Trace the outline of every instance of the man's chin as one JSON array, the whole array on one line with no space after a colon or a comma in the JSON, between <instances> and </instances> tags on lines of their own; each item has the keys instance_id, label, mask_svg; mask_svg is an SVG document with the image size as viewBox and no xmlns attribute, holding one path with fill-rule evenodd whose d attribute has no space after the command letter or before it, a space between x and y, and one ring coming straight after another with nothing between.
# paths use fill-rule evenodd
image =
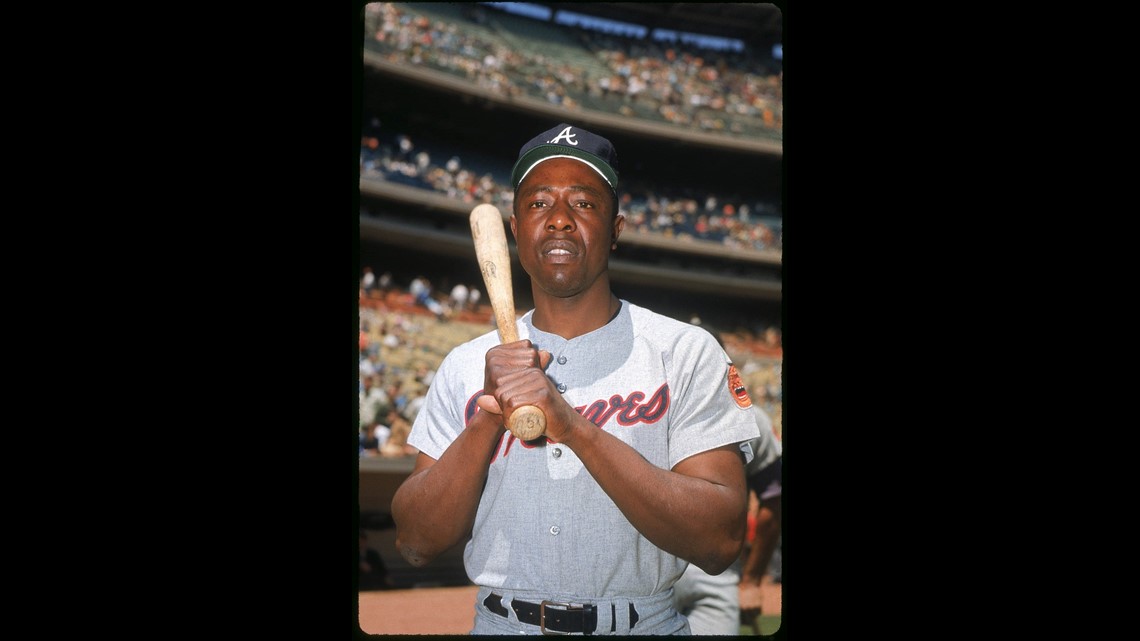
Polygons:
<instances>
[{"instance_id":1,"label":"man's chin","mask_svg":"<svg viewBox=\"0 0 1140 641\"><path fill-rule=\"evenodd\" d=\"M551 297L566 299L573 298L582 293L584 289L580 283L562 282L548 282L543 285L542 290Z\"/></svg>"}]
</instances>

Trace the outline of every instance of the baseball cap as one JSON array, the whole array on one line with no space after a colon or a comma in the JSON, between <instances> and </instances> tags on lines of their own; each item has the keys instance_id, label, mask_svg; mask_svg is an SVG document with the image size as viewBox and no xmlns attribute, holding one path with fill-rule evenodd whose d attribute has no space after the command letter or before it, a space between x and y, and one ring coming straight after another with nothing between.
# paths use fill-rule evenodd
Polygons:
<instances>
[{"instance_id":1,"label":"baseball cap","mask_svg":"<svg viewBox=\"0 0 1140 641\"><path fill-rule=\"evenodd\" d=\"M574 158L590 166L604 178L614 192L617 193L618 176L616 171L617 161L617 154L611 142L605 138L581 128L562 123L536 136L529 141L520 149L519 156L512 170L511 179L512 188L517 189L522 180L536 165L545 160L560 157Z\"/></svg>"}]
</instances>

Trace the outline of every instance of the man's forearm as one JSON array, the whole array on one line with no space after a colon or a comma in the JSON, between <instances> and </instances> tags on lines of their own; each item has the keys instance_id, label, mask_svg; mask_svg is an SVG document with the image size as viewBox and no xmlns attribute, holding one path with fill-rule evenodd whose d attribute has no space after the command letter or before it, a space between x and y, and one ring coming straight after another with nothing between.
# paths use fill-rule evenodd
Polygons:
<instances>
[{"instance_id":1,"label":"man's forearm","mask_svg":"<svg viewBox=\"0 0 1140 641\"><path fill-rule=\"evenodd\" d=\"M630 446L612 435L591 426L591 430L567 444L579 456L586 468L635 528L650 541L665 551L685 559L714 574L721 572L739 557L743 539L746 511L743 465L735 452L706 452L689 458L704 460L691 463L690 475L656 467Z\"/></svg>"},{"instance_id":2,"label":"man's forearm","mask_svg":"<svg viewBox=\"0 0 1140 641\"><path fill-rule=\"evenodd\" d=\"M397 490L392 502L392 511L397 530L396 547L411 566L421 567L468 536L471 530L486 479L489 460L504 432L496 418L483 415L481 411L436 461L421 453L414 471Z\"/></svg>"}]
</instances>

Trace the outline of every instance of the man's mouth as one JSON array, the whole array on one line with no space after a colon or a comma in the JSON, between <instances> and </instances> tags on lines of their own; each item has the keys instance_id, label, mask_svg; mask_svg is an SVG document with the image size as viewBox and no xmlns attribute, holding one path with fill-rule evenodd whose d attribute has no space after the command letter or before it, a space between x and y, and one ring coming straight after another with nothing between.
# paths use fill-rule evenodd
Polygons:
<instances>
[{"instance_id":1,"label":"man's mouth","mask_svg":"<svg viewBox=\"0 0 1140 641\"><path fill-rule=\"evenodd\" d=\"M569 257L577 254L577 248L571 243L564 241L554 241L545 245L542 250L542 255L549 257Z\"/></svg>"}]
</instances>

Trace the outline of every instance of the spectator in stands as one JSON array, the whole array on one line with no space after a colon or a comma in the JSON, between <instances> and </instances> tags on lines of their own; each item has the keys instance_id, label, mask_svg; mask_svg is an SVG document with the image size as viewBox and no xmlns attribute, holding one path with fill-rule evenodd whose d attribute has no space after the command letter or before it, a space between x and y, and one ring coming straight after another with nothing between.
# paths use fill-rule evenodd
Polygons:
<instances>
[{"instance_id":1,"label":"spectator in stands","mask_svg":"<svg viewBox=\"0 0 1140 641\"><path fill-rule=\"evenodd\" d=\"M390 330L388 326L385 325L381 327L381 335L380 344L387 348L394 349L399 347L402 343L402 342L396 331Z\"/></svg>"},{"instance_id":2,"label":"spectator in stands","mask_svg":"<svg viewBox=\"0 0 1140 641\"><path fill-rule=\"evenodd\" d=\"M468 287L460 281L452 289L450 293L450 299L453 311L457 312L461 312L465 310L469 300L470 293Z\"/></svg>"},{"instance_id":3,"label":"spectator in stands","mask_svg":"<svg viewBox=\"0 0 1140 641\"><path fill-rule=\"evenodd\" d=\"M383 387L381 375L374 374L364 378L364 388L359 395L359 419L361 427L371 428L377 417L386 415L392 404L392 399Z\"/></svg>"},{"instance_id":4,"label":"spectator in stands","mask_svg":"<svg viewBox=\"0 0 1140 641\"><path fill-rule=\"evenodd\" d=\"M392 431L388 424L390 421L391 414L396 411L390 405L388 411L385 415L378 415L373 418L371 425L371 434L377 445L377 451L382 453L384 447L390 438Z\"/></svg>"},{"instance_id":5,"label":"spectator in stands","mask_svg":"<svg viewBox=\"0 0 1140 641\"><path fill-rule=\"evenodd\" d=\"M770 357L779 358L783 356L782 343L782 338L780 329L773 325L766 328L762 338L762 342L757 346L756 350L759 354Z\"/></svg>"},{"instance_id":6,"label":"spectator in stands","mask_svg":"<svg viewBox=\"0 0 1140 641\"><path fill-rule=\"evenodd\" d=\"M417 304L422 305L434 314L436 318L442 320L446 314L446 310L442 304L434 298L431 281L425 277L421 275L412 280L409 290Z\"/></svg>"},{"instance_id":7,"label":"spectator in stands","mask_svg":"<svg viewBox=\"0 0 1140 641\"><path fill-rule=\"evenodd\" d=\"M376 287L376 278L371 267L369 266L364 266L361 281L361 297L366 298L373 298L373 293Z\"/></svg>"},{"instance_id":8,"label":"spectator in stands","mask_svg":"<svg viewBox=\"0 0 1140 641\"><path fill-rule=\"evenodd\" d=\"M419 452L407 444L407 438L411 428L411 422L393 407L388 413L386 418L389 432L385 441L380 445L379 454L385 457L402 457Z\"/></svg>"},{"instance_id":9,"label":"spectator in stands","mask_svg":"<svg viewBox=\"0 0 1140 641\"><path fill-rule=\"evenodd\" d=\"M362 352L359 364L359 373L362 378L368 378L383 371L383 365L379 362L378 357L366 352Z\"/></svg>"},{"instance_id":10,"label":"spectator in stands","mask_svg":"<svg viewBox=\"0 0 1140 641\"><path fill-rule=\"evenodd\" d=\"M398 147L398 151L394 159L401 162L409 162L413 157L414 145L410 137L406 134L399 134L397 138Z\"/></svg>"},{"instance_id":11,"label":"spectator in stands","mask_svg":"<svg viewBox=\"0 0 1140 641\"><path fill-rule=\"evenodd\" d=\"M416 382L420 384L425 388L431 385L431 383L436 373L436 370L426 363L422 362L416 366L415 378Z\"/></svg>"},{"instance_id":12,"label":"spectator in stands","mask_svg":"<svg viewBox=\"0 0 1140 641\"><path fill-rule=\"evenodd\" d=\"M408 399L406 392L403 388L403 381L398 378L394 378L389 384L386 389L387 395L391 402L391 406L398 412L402 412L406 406Z\"/></svg>"},{"instance_id":13,"label":"spectator in stands","mask_svg":"<svg viewBox=\"0 0 1140 641\"><path fill-rule=\"evenodd\" d=\"M423 385L416 387L406 404L402 413L409 422L414 423L415 419L419 412L426 398L427 385Z\"/></svg>"},{"instance_id":14,"label":"spectator in stands","mask_svg":"<svg viewBox=\"0 0 1140 641\"><path fill-rule=\"evenodd\" d=\"M373 430L368 427L362 427L359 431L359 456L364 457L373 457L379 455L379 443L374 435Z\"/></svg>"}]
</instances>

